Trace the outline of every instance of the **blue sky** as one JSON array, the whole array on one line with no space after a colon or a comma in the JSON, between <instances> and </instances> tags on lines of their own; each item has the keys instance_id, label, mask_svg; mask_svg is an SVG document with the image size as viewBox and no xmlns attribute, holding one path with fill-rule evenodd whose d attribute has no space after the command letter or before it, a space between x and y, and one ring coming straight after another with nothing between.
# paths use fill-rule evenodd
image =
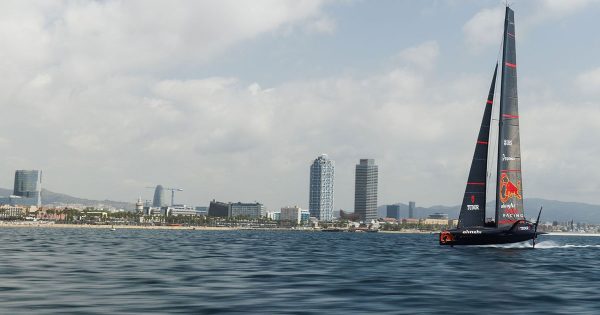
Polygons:
<instances>
[{"instance_id":1,"label":"blue sky","mask_svg":"<svg viewBox=\"0 0 600 315\"><path fill-rule=\"evenodd\" d=\"M336 161L336 208L352 210L354 166L360 158L374 158L380 166L379 204L416 200L419 205L459 204L485 99L499 47L504 7L501 1L170 1L5 1L0 4L0 105L7 119L0 127L0 186L11 187L14 169L43 169L45 188L82 197L134 201L139 195L148 200L153 193L143 187L160 184L185 188L178 200L193 205L206 205L212 198L224 201L262 201L271 210L288 205L308 206L308 165L323 152ZM525 196L600 204L597 138L600 134L600 43L596 35L600 2L585 0L513 1L516 22Z\"/></svg>"}]
</instances>

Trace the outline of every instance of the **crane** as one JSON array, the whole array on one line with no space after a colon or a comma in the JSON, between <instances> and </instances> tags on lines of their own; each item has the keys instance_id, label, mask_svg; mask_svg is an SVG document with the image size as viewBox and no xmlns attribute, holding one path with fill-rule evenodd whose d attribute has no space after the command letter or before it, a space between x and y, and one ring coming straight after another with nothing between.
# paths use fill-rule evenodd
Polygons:
<instances>
[{"instance_id":1,"label":"crane","mask_svg":"<svg viewBox=\"0 0 600 315\"><path fill-rule=\"evenodd\" d=\"M174 196L176 191L183 191L183 189L179 188L172 188L164 187L161 189L166 190L170 190L171 192L171 206L174 206ZM155 188L161 185L159 185L155 187L145 187L151 189L157 189Z\"/></svg>"}]
</instances>

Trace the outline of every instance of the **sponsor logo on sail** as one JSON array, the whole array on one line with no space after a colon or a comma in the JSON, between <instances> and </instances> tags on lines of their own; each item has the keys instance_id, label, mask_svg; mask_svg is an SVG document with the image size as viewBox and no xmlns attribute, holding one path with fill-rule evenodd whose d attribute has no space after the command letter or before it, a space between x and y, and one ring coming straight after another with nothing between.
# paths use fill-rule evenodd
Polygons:
<instances>
[{"instance_id":1,"label":"sponsor logo on sail","mask_svg":"<svg viewBox=\"0 0 600 315\"><path fill-rule=\"evenodd\" d=\"M515 159L515 157L505 156L503 153L502 156L502 161L514 161Z\"/></svg>"},{"instance_id":2,"label":"sponsor logo on sail","mask_svg":"<svg viewBox=\"0 0 600 315\"><path fill-rule=\"evenodd\" d=\"M512 146L512 140L505 140L503 141L504 145L505 146Z\"/></svg>"},{"instance_id":3,"label":"sponsor logo on sail","mask_svg":"<svg viewBox=\"0 0 600 315\"><path fill-rule=\"evenodd\" d=\"M519 227L519 230L529 230L530 229L529 226L523 226Z\"/></svg>"},{"instance_id":4,"label":"sponsor logo on sail","mask_svg":"<svg viewBox=\"0 0 600 315\"><path fill-rule=\"evenodd\" d=\"M524 218L524 214L519 211L518 209L514 208L506 208L508 209L504 209L502 216L504 218L516 219L520 219Z\"/></svg>"},{"instance_id":5,"label":"sponsor logo on sail","mask_svg":"<svg viewBox=\"0 0 600 315\"><path fill-rule=\"evenodd\" d=\"M517 181L516 185L510 181L507 174L503 173L501 176L500 185L500 198L499 198L502 203L506 203L509 199L514 197L518 199L522 199L520 192L521 185L520 181Z\"/></svg>"},{"instance_id":6,"label":"sponsor logo on sail","mask_svg":"<svg viewBox=\"0 0 600 315\"><path fill-rule=\"evenodd\" d=\"M462 234L482 234L482 231L480 230L466 230L462 231Z\"/></svg>"},{"instance_id":7,"label":"sponsor logo on sail","mask_svg":"<svg viewBox=\"0 0 600 315\"><path fill-rule=\"evenodd\" d=\"M467 205L467 210L479 210L479 205Z\"/></svg>"}]
</instances>

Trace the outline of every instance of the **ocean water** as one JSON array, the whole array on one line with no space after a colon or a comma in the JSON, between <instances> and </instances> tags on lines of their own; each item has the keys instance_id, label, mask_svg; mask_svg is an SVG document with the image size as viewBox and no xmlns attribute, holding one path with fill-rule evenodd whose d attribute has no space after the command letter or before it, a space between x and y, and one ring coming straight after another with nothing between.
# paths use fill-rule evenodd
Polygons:
<instances>
[{"instance_id":1,"label":"ocean water","mask_svg":"<svg viewBox=\"0 0 600 315\"><path fill-rule=\"evenodd\" d=\"M440 247L436 235L412 235L402 234L247 231L104 230L99 229L1 228L0 236L0 314L336 314L600 314L600 237L575 237L541 236L539 246L533 250L524 244L481 247Z\"/></svg>"}]
</instances>

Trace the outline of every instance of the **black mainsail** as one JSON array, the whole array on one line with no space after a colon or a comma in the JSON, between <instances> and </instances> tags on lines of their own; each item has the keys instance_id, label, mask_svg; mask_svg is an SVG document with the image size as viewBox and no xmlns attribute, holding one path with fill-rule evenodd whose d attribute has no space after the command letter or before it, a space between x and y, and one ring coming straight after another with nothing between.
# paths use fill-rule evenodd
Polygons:
<instances>
[{"instance_id":1,"label":"black mainsail","mask_svg":"<svg viewBox=\"0 0 600 315\"><path fill-rule=\"evenodd\" d=\"M485 220L485 209L486 203L488 150L492 110L498 65L496 64L488 96L486 100L484 113L479 132L476 144L469 174L461 207L458 226L459 228L484 226Z\"/></svg>"},{"instance_id":2,"label":"black mainsail","mask_svg":"<svg viewBox=\"0 0 600 315\"><path fill-rule=\"evenodd\" d=\"M506 11L504 29L501 89L499 111L498 153L497 166L496 211L496 223L498 228L511 227L516 221L524 219L521 167L521 158L519 128L519 121L517 87L517 73L514 14L513 10L507 7Z\"/></svg>"}]
</instances>

